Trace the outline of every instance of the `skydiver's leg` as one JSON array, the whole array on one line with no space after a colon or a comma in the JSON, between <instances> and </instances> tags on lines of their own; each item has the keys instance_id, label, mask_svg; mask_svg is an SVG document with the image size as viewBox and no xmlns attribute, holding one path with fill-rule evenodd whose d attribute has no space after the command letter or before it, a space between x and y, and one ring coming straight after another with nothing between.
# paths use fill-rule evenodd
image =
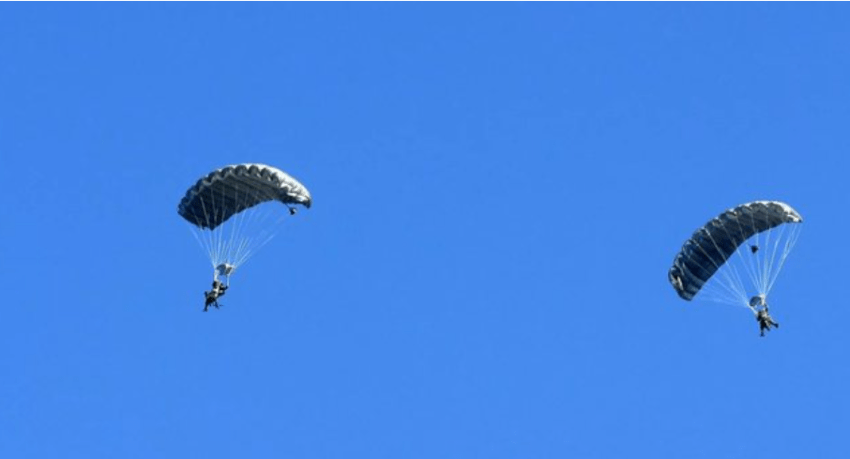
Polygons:
<instances>
[{"instance_id":1,"label":"skydiver's leg","mask_svg":"<svg viewBox=\"0 0 850 459\"><path fill-rule=\"evenodd\" d=\"M209 307L214 301L214 300L210 292L205 292L205 303L204 312L208 312L207 311Z\"/></svg>"}]
</instances>

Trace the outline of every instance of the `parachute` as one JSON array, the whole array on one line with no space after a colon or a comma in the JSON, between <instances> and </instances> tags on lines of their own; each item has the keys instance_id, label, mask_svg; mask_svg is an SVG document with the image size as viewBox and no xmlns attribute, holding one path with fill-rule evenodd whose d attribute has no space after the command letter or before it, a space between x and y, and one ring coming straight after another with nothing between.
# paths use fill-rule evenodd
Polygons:
<instances>
[{"instance_id":1,"label":"parachute","mask_svg":"<svg viewBox=\"0 0 850 459\"><path fill-rule=\"evenodd\" d=\"M214 270L214 279L221 275L228 281L235 269L243 264L260 248L270 241L277 232L283 219L295 214L295 204L310 208L312 201L309 191L298 181L279 169L264 164L238 164L224 167L209 173L188 189L178 206L178 214L191 224L197 240L207 252ZM282 203L290 212L282 212L277 203Z\"/></svg>"},{"instance_id":2,"label":"parachute","mask_svg":"<svg viewBox=\"0 0 850 459\"><path fill-rule=\"evenodd\" d=\"M802 219L799 213L787 204L776 201L755 201L727 210L696 231L676 256L668 273L668 279L680 297L689 301L702 291L701 299L750 307L751 299L760 298L763 303L767 297L799 236Z\"/></svg>"}]
</instances>

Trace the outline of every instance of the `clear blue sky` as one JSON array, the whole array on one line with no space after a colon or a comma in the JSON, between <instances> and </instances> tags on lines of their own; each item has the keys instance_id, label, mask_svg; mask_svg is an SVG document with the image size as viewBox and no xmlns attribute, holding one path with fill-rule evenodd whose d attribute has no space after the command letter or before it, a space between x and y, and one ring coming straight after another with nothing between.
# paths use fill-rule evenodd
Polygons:
<instances>
[{"instance_id":1,"label":"clear blue sky","mask_svg":"<svg viewBox=\"0 0 850 459\"><path fill-rule=\"evenodd\" d=\"M9 458L655 458L845 458L850 427L845 306L850 150L850 6L819 4L2 4L0 8L0 193L3 291L0 319L0 457ZM756 199L786 200L806 218L800 240L772 293L771 310L783 327L761 340L751 314L742 308L680 300L666 280L672 258L694 229L725 208ZM239 162L271 163L300 179L314 195L314 208L303 212L235 276L222 310L202 313L202 292L209 287L210 266L175 207L189 184L211 169Z\"/></svg>"}]
</instances>

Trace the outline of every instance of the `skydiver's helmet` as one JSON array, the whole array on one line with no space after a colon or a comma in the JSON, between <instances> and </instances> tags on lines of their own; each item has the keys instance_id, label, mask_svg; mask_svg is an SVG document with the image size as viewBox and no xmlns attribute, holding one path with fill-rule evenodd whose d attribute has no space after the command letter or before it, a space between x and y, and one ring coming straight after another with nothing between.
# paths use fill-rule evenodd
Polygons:
<instances>
[{"instance_id":1,"label":"skydiver's helmet","mask_svg":"<svg viewBox=\"0 0 850 459\"><path fill-rule=\"evenodd\" d=\"M229 278L231 274L235 271L236 267L228 263L222 263L215 268L214 275L214 279L217 280L219 276L224 276L229 285Z\"/></svg>"},{"instance_id":2,"label":"skydiver's helmet","mask_svg":"<svg viewBox=\"0 0 850 459\"><path fill-rule=\"evenodd\" d=\"M761 306L765 306L766 304L766 295L764 294L760 294L751 298L749 303L750 307L755 308Z\"/></svg>"}]
</instances>

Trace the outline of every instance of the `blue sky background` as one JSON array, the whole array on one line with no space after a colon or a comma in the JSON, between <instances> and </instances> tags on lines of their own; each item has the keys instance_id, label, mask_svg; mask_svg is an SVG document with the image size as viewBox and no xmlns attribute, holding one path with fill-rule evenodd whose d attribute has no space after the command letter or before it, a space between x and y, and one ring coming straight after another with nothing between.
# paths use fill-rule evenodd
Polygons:
<instances>
[{"instance_id":1,"label":"blue sky background","mask_svg":"<svg viewBox=\"0 0 850 459\"><path fill-rule=\"evenodd\" d=\"M291 458L753 458L846 457L848 428L846 301L850 95L848 6L804 4L4 4L0 6L0 156L3 301L0 317L0 458L286 457ZM673 257L695 228L728 207L760 198L788 201L807 219L800 240L771 296L772 311L783 327L761 340L751 314L742 308L679 299L665 277ZM266 162L293 174L313 192L314 207L288 222L277 237L236 274L221 311L200 312L211 273L206 259L175 209L187 187L209 170L239 162Z\"/></svg>"}]
</instances>

